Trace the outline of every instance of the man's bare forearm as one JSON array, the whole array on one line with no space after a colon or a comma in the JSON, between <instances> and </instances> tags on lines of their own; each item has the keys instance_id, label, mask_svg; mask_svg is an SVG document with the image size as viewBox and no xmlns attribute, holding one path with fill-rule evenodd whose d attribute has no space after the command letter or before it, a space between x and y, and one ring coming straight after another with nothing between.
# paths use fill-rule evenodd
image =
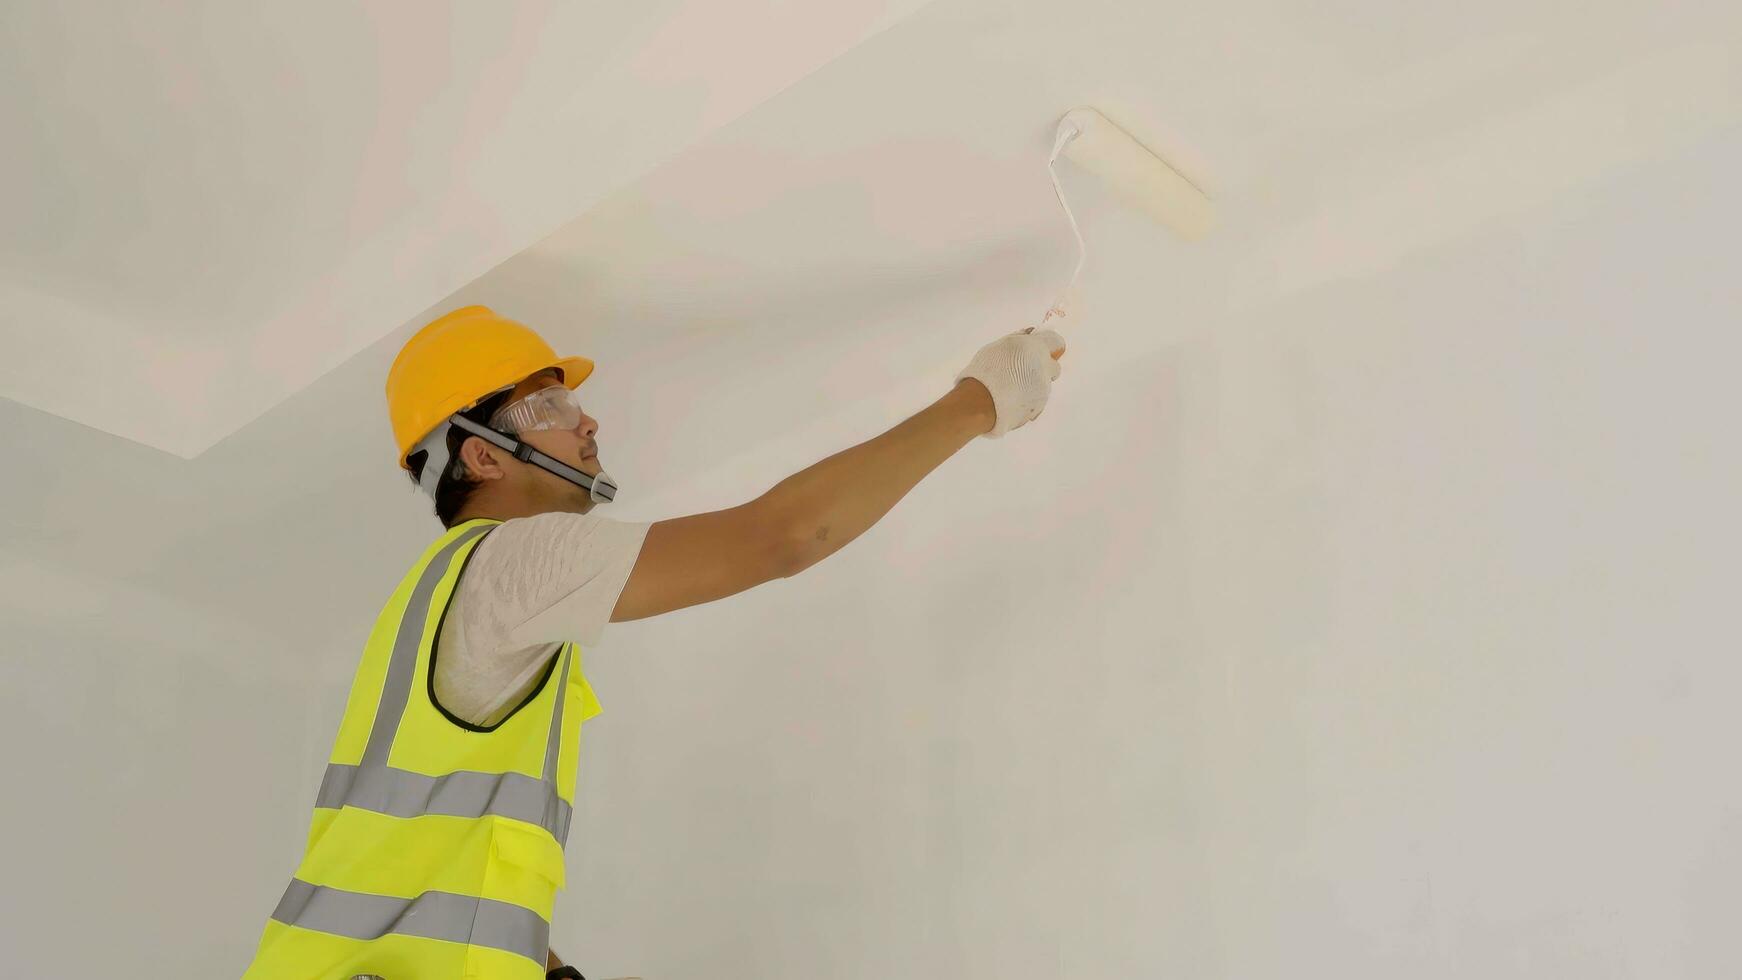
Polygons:
<instances>
[{"instance_id":1,"label":"man's bare forearm","mask_svg":"<svg viewBox=\"0 0 1742 980\"><path fill-rule=\"evenodd\" d=\"M986 387L967 378L939 400L880 436L827 458L779 483L761 498L794 536L800 569L813 565L846 545L872 526L929 473L977 437L990 430L997 419L994 404Z\"/></svg>"}]
</instances>

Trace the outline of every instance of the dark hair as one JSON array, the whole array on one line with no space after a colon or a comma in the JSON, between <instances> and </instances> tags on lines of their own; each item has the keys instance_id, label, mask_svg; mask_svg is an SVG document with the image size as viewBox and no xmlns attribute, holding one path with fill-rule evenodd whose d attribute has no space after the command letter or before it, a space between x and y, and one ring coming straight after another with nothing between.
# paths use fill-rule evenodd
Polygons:
<instances>
[{"instance_id":1,"label":"dark hair","mask_svg":"<svg viewBox=\"0 0 1742 980\"><path fill-rule=\"evenodd\" d=\"M458 427L450 425L446 437L450 465L437 483L434 504L435 514L445 527L452 527L458 515L482 481L473 479L459 455L461 444L473 435ZM482 426L487 425L491 416L507 399L512 390L499 392L485 398L472 408L458 413ZM410 468L410 478L414 484L420 484L422 471L428 454L419 450L406 458Z\"/></svg>"}]
</instances>

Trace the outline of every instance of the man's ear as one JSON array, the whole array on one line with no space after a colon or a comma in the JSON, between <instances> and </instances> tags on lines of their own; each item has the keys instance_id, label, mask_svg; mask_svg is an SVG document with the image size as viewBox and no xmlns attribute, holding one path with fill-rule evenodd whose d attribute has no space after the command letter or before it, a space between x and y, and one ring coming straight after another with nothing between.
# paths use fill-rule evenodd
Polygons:
<instances>
[{"instance_id":1,"label":"man's ear","mask_svg":"<svg viewBox=\"0 0 1742 980\"><path fill-rule=\"evenodd\" d=\"M502 462L506 455L496 446L477 436L468 436L461 445L459 451L459 458L463 461L474 480L492 480L502 478L505 474Z\"/></svg>"}]
</instances>

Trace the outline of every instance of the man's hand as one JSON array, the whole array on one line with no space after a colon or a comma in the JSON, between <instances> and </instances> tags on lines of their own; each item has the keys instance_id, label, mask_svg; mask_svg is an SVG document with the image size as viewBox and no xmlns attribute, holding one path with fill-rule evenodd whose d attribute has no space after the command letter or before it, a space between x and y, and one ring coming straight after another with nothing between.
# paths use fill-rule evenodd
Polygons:
<instances>
[{"instance_id":1,"label":"man's hand","mask_svg":"<svg viewBox=\"0 0 1742 980\"><path fill-rule=\"evenodd\" d=\"M983 347L957 379L958 384L969 378L980 383L992 400L996 419L984 436L997 439L1006 432L1021 427L1041 414L1049 398L1051 384L1063 371L1059 362L1065 352L1065 342L1059 334L1051 330L1037 331L1032 327L1001 338Z\"/></svg>"}]
</instances>

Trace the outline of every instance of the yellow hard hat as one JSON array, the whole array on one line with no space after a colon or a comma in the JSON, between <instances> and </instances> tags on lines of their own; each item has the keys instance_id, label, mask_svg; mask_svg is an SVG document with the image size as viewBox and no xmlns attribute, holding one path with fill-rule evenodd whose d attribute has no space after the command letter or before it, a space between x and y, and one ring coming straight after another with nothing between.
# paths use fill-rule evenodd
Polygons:
<instances>
[{"instance_id":1,"label":"yellow hard hat","mask_svg":"<svg viewBox=\"0 0 1742 980\"><path fill-rule=\"evenodd\" d=\"M494 392L514 385L534 373L553 367L561 372L565 387L576 389L593 371L593 361L579 357L560 358L536 332L483 306L469 306L451 312L427 324L405 343L389 371L385 387L389 414L397 446L400 466L409 470L407 458L421 440L456 413L468 409Z\"/></svg>"}]
</instances>

